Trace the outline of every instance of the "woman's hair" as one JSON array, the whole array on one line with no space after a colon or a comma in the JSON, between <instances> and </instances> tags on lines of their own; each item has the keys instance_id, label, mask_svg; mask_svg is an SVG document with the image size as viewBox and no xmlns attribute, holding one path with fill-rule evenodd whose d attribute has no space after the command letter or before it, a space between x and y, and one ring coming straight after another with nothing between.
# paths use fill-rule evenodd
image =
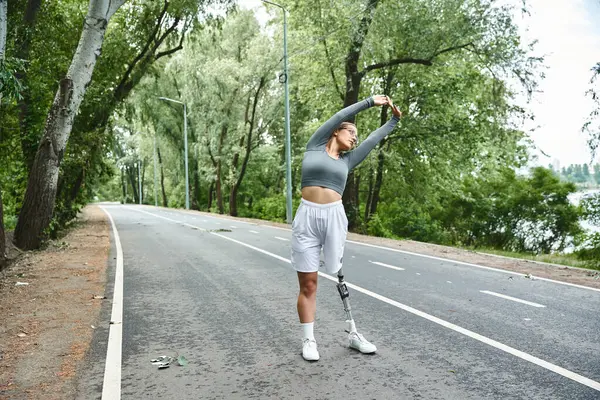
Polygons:
<instances>
[{"instance_id":1,"label":"woman's hair","mask_svg":"<svg viewBox=\"0 0 600 400\"><path fill-rule=\"evenodd\" d=\"M334 132L351 127L354 127L355 132L356 130L357 129L355 124L350 122L342 122L335 130Z\"/></svg>"}]
</instances>

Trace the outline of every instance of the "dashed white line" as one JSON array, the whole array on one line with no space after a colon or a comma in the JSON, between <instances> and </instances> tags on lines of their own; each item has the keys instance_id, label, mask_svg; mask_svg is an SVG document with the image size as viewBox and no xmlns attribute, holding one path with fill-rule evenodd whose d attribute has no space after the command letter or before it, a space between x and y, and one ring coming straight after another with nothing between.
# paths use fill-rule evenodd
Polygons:
<instances>
[{"instance_id":1,"label":"dashed white line","mask_svg":"<svg viewBox=\"0 0 600 400\"><path fill-rule=\"evenodd\" d=\"M121 398L121 379L122 357L123 301L123 253L119 235L112 217L103 207L100 207L107 215L111 223L116 249L116 266L114 290L112 303L111 322L109 328L109 332L106 357L102 391L102 400L116 400Z\"/></svg>"},{"instance_id":2,"label":"dashed white line","mask_svg":"<svg viewBox=\"0 0 600 400\"><path fill-rule=\"evenodd\" d=\"M485 290L480 290L481 293L487 294L498 297L517 302L529 305L535 307L540 308L544 308L547 306L536 303L509 296Z\"/></svg>"},{"instance_id":3,"label":"dashed white line","mask_svg":"<svg viewBox=\"0 0 600 400\"><path fill-rule=\"evenodd\" d=\"M284 238L276 236L274 237L277 239L283 241L289 241L289 239Z\"/></svg>"},{"instance_id":4,"label":"dashed white line","mask_svg":"<svg viewBox=\"0 0 600 400\"><path fill-rule=\"evenodd\" d=\"M451 281L447 281L447 283L452 284L452 282Z\"/></svg>"},{"instance_id":5,"label":"dashed white line","mask_svg":"<svg viewBox=\"0 0 600 400\"><path fill-rule=\"evenodd\" d=\"M383 263L369 260L370 263L388 268L401 271L405 270L404 268L398 267Z\"/></svg>"},{"instance_id":6,"label":"dashed white line","mask_svg":"<svg viewBox=\"0 0 600 400\"><path fill-rule=\"evenodd\" d=\"M546 369L598 391L600 391L600 382L598 382L546 361L524 352L454 324L431 315L378 294L346 281L348 287L391 305L410 313L421 317L430 321L476 340ZM226 236L213 232L208 233L236 243L277 259L287 263L292 263L289 259L282 257L270 252ZM337 278L326 274L322 272L318 272L319 276L337 283ZM182 221L170 220L175 223L182 224ZM156 215L151 213L146 212L147 214ZM161 217L165 219L169 218Z\"/></svg>"},{"instance_id":7,"label":"dashed white line","mask_svg":"<svg viewBox=\"0 0 600 400\"><path fill-rule=\"evenodd\" d=\"M229 227L236 229L237 227L233 225L232 225Z\"/></svg>"},{"instance_id":8,"label":"dashed white line","mask_svg":"<svg viewBox=\"0 0 600 400\"><path fill-rule=\"evenodd\" d=\"M421 274L422 273L417 273L415 274L420 276Z\"/></svg>"},{"instance_id":9,"label":"dashed white line","mask_svg":"<svg viewBox=\"0 0 600 400\"><path fill-rule=\"evenodd\" d=\"M425 258L451 263L472 267L489 270L502 273L525 277L527 274L480 265L451 259L433 256L402 250L376 245L349 240L346 241L349 243L391 251L404 254ZM570 283L536 276L536 280L550 282L557 284L569 286L593 291L600 292L600 288L594 288L587 286ZM285 228L277 228L281 230Z\"/></svg>"},{"instance_id":10,"label":"dashed white line","mask_svg":"<svg viewBox=\"0 0 600 400\"><path fill-rule=\"evenodd\" d=\"M259 233L258 231L250 230L249 232L256 234L260 234Z\"/></svg>"}]
</instances>

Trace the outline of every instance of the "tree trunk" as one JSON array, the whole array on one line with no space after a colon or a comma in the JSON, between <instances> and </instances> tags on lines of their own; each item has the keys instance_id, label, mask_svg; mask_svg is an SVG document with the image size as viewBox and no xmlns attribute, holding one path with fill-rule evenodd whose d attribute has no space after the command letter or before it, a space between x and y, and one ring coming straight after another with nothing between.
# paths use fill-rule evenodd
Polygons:
<instances>
[{"instance_id":1,"label":"tree trunk","mask_svg":"<svg viewBox=\"0 0 600 400\"><path fill-rule=\"evenodd\" d=\"M126 178L122 170L121 171L121 177L122 189L122 193L124 201L123 204L127 203L126 202L126 187L127 183Z\"/></svg>"},{"instance_id":2,"label":"tree trunk","mask_svg":"<svg viewBox=\"0 0 600 400\"><path fill-rule=\"evenodd\" d=\"M221 160L217 161L216 192L218 213L223 214L224 212L223 195L222 191L221 164Z\"/></svg>"},{"instance_id":3,"label":"tree trunk","mask_svg":"<svg viewBox=\"0 0 600 400\"><path fill-rule=\"evenodd\" d=\"M7 0L0 0L0 62L4 61L5 57L6 42L7 26ZM5 234L3 218L3 211L2 190L0 187L0 271L4 268L6 264L5 238ZM1 92L0 94L0 100L2 99Z\"/></svg>"},{"instance_id":4,"label":"tree trunk","mask_svg":"<svg viewBox=\"0 0 600 400\"><path fill-rule=\"evenodd\" d=\"M214 186L214 182L211 182L208 193L208 207L209 213L212 206L213 196Z\"/></svg>"},{"instance_id":5,"label":"tree trunk","mask_svg":"<svg viewBox=\"0 0 600 400\"><path fill-rule=\"evenodd\" d=\"M52 217L55 205L58 175L60 166L72 127L75 116L78 111L98 58L100 54L108 21L125 0L90 0L88 12L78 46L66 76L61 81L53 103L47 117L44 132L37 151L29 177L23 205L15 231L15 241L18 246L27 250L39 247L44 231L48 226Z\"/></svg>"},{"instance_id":6,"label":"tree trunk","mask_svg":"<svg viewBox=\"0 0 600 400\"><path fill-rule=\"evenodd\" d=\"M365 207L364 221L368 221L370 216L369 214L372 200L373 192L373 172L369 173L369 184L367 198L366 202Z\"/></svg>"},{"instance_id":7,"label":"tree trunk","mask_svg":"<svg viewBox=\"0 0 600 400\"><path fill-rule=\"evenodd\" d=\"M0 61L3 61L5 58L6 45L7 27L7 0L0 0Z\"/></svg>"},{"instance_id":8,"label":"tree trunk","mask_svg":"<svg viewBox=\"0 0 600 400\"><path fill-rule=\"evenodd\" d=\"M373 190L370 204L368 206L368 217L364 220L368 221L376 212L380 196L380 192L382 184L385 159L385 153L383 149L387 142L387 138L385 138L378 144L378 163L376 173L375 184ZM384 81L384 94L389 96L391 91L394 75L393 71L388 71ZM383 107L380 114L381 117L380 122L381 126L386 123L388 116L388 107Z\"/></svg>"},{"instance_id":9,"label":"tree trunk","mask_svg":"<svg viewBox=\"0 0 600 400\"><path fill-rule=\"evenodd\" d=\"M142 199L142 204L144 201L144 199L148 198L144 195L145 185L144 186L145 178L145 174L146 170L143 159L139 164L138 168L141 168L141 180L140 184Z\"/></svg>"},{"instance_id":10,"label":"tree trunk","mask_svg":"<svg viewBox=\"0 0 600 400\"><path fill-rule=\"evenodd\" d=\"M375 184L373 189L373 193L370 206L369 215L369 219L376 213L379 200L380 200L380 192L382 184L383 178L383 174L385 159L385 155L384 151L380 151L378 155L378 167L377 165ZM383 141L379 147L382 148L384 144Z\"/></svg>"},{"instance_id":11,"label":"tree trunk","mask_svg":"<svg viewBox=\"0 0 600 400\"><path fill-rule=\"evenodd\" d=\"M357 31L354 36L347 55L345 67L346 85L343 108L357 103L360 90L360 86L363 75L359 70L359 60L363 44L373 17L374 11L378 4L378 0L369 0L363 16L361 20ZM342 197L345 210L347 214L349 230L355 228L359 215L358 200L358 188L354 171L351 171L348 176L345 190ZM352 118L348 121L354 122L356 118Z\"/></svg>"},{"instance_id":12,"label":"tree trunk","mask_svg":"<svg viewBox=\"0 0 600 400\"><path fill-rule=\"evenodd\" d=\"M6 263L6 255L5 246L6 244L5 239L5 235L3 219L3 206L1 188L0 191L0 270L1 270L5 267Z\"/></svg>"},{"instance_id":13,"label":"tree trunk","mask_svg":"<svg viewBox=\"0 0 600 400\"><path fill-rule=\"evenodd\" d=\"M160 153L160 149L157 145L157 153L160 169L160 178L162 197L162 201L163 207L167 208L168 207L168 203L165 189L164 180L164 173L161 155Z\"/></svg>"},{"instance_id":14,"label":"tree trunk","mask_svg":"<svg viewBox=\"0 0 600 400\"><path fill-rule=\"evenodd\" d=\"M248 107L246 107L246 123L249 125L247 137L245 138L246 146L244 158L241 169L237 179L232 188L230 195L230 216L237 216L237 195L246 171L252 149L252 143L253 131L255 124L256 110L260 93L266 82L266 78L261 77L253 100L251 116L248 116ZM237 158L235 162L237 170ZM242 145L244 140L242 139Z\"/></svg>"},{"instance_id":15,"label":"tree trunk","mask_svg":"<svg viewBox=\"0 0 600 400\"><path fill-rule=\"evenodd\" d=\"M137 181L136 177L137 175L135 168L135 166L133 170L129 167L126 169L132 188L133 201L135 204L139 203L139 197Z\"/></svg>"}]
</instances>

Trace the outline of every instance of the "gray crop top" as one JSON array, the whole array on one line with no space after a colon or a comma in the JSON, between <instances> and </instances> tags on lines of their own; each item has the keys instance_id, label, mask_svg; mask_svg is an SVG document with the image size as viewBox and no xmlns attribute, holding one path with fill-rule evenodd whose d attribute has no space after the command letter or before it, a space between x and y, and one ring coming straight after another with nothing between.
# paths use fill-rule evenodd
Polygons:
<instances>
[{"instance_id":1,"label":"gray crop top","mask_svg":"<svg viewBox=\"0 0 600 400\"><path fill-rule=\"evenodd\" d=\"M353 150L340 154L339 158L335 159L326 152L326 145L336 128L348 118L374 105L373 99L370 97L366 99L344 108L333 116L321 126L317 130L308 141L302 164L302 172L301 187L312 186L325 187L334 190L342 195L345 188L348 173L365 159L371 150L386 136L393 130L399 120L395 115L385 124L370 134L366 140Z\"/></svg>"}]
</instances>

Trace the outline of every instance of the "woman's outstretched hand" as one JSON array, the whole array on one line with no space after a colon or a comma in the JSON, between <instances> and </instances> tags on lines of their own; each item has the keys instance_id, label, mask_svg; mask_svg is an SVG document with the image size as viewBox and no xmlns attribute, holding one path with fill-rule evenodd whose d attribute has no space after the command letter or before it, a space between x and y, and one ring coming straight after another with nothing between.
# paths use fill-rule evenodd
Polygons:
<instances>
[{"instance_id":1,"label":"woman's outstretched hand","mask_svg":"<svg viewBox=\"0 0 600 400\"><path fill-rule=\"evenodd\" d=\"M389 102L389 98L385 95L374 95L373 98L375 107L376 106L380 106L387 105Z\"/></svg>"},{"instance_id":2,"label":"woman's outstretched hand","mask_svg":"<svg viewBox=\"0 0 600 400\"><path fill-rule=\"evenodd\" d=\"M393 115L397 117L397 118L401 118L402 117L402 113L399 108L395 105L393 104L392 100L388 97L386 95L387 99L387 103L390 108L391 108Z\"/></svg>"}]
</instances>

